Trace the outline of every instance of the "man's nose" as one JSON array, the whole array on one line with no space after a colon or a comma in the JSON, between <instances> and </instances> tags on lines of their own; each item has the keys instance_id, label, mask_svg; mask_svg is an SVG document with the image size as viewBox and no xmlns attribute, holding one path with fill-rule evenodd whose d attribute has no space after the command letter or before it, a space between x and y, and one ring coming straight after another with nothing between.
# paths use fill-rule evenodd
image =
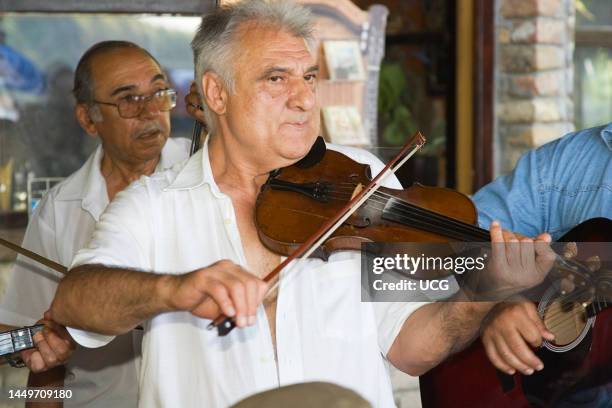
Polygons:
<instances>
[{"instance_id":1,"label":"man's nose","mask_svg":"<svg viewBox=\"0 0 612 408\"><path fill-rule=\"evenodd\" d=\"M153 118L159 115L161 112L154 100L155 99L147 99L142 107L139 116L140 118L147 119Z\"/></svg>"},{"instance_id":2,"label":"man's nose","mask_svg":"<svg viewBox=\"0 0 612 408\"><path fill-rule=\"evenodd\" d=\"M312 110L316 103L316 98L315 85L306 81L304 78L296 78L291 80L290 85L290 93L288 103L290 108L306 111Z\"/></svg>"}]
</instances>

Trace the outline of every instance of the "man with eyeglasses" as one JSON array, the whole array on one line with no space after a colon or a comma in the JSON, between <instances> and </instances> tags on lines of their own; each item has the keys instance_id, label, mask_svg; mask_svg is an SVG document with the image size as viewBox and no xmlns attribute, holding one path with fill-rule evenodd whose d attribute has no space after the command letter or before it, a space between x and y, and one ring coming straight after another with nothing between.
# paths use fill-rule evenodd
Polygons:
<instances>
[{"instance_id":1,"label":"man with eyeglasses","mask_svg":"<svg viewBox=\"0 0 612 408\"><path fill-rule=\"evenodd\" d=\"M51 189L38 206L28 227L23 243L24 247L69 267L73 257L89 240L102 213L110 201L133 181L170 166L188 157L189 143L188 139L168 139L170 131L170 110L176 105L176 92L168 87L168 82L159 63L147 51L133 43L122 41L106 41L94 45L83 55L77 66L73 92L77 102L75 113L78 122L89 135L100 139L101 144L79 170ZM106 347L99 349L76 348L64 367L59 365L65 358L65 346L49 347L44 355L35 362L26 357L26 363L31 369L29 386L48 386L64 383L66 388L72 390L72 397L64 402L66 407L84 406L93 407L132 407L137 405L138 387L137 376L141 331L135 330L117 338ZM20 257L7 286L7 292L0 306L0 322L21 326L34 323L49 307L61 276ZM44 340L41 335L36 341L40 344Z\"/></svg>"}]
</instances>

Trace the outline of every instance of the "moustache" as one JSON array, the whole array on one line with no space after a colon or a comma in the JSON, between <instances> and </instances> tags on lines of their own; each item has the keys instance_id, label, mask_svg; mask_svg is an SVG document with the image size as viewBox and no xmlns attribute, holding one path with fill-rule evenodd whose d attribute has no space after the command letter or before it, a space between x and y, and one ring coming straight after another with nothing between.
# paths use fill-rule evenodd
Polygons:
<instances>
[{"instance_id":1,"label":"moustache","mask_svg":"<svg viewBox=\"0 0 612 408\"><path fill-rule=\"evenodd\" d=\"M137 139L141 137L149 135L153 133L160 132L160 133L164 132L164 129L162 125L158 123L154 122L153 122L144 126L144 127L133 134L132 139Z\"/></svg>"}]
</instances>

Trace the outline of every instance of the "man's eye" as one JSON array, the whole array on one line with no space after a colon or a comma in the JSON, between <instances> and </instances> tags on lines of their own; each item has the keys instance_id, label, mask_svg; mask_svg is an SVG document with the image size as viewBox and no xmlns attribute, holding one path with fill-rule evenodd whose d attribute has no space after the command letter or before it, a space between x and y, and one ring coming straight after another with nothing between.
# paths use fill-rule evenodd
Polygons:
<instances>
[{"instance_id":1,"label":"man's eye","mask_svg":"<svg viewBox=\"0 0 612 408\"><path fill-rule=\"evenodd\" d=\"M314 82L316 80L317 76L316 74L309 74L304 77L304 79L308 82Z\"/></svg>"},{"instance_id":2,"label":"man's eye","mask_svg":"<svg viewBox=\"0 0 612 408\"><path fill-rule=\"evenodd\" d=\"M139 101L140 100L140 96L138 95L127 95L123 97L122 96L121 100L130 103L135 103Z\"/></svg>"},{"instance_id":3,"label":"man's eye","mask_svg":"<svg viewBox=\"0 0 612 408\"><path fill-rule=\"evenodd\" d=\"M281 82L283 78L281 77L283 76L270 76L269 79L270 82L277 83Z\"/></svg>"}]
</instances>

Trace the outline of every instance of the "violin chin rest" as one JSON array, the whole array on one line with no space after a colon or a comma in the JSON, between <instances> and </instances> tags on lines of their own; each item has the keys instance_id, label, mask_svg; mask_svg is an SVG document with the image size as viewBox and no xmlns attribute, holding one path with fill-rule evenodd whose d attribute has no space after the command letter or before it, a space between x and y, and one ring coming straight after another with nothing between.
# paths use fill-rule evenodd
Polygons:
<instances>
[{"instance_id":1,"label":"violin chin rest","mask_svg":"<svg viewBox=\"0 0 612 408\"><path fill-rule=\"evenodd\" d=\"M318 136L316 140L308 154L295 164L296 167L303 169L309 168L320 162L325 154L327 148L324 140L322 136Z\"/></svg>"}]
</instances>

